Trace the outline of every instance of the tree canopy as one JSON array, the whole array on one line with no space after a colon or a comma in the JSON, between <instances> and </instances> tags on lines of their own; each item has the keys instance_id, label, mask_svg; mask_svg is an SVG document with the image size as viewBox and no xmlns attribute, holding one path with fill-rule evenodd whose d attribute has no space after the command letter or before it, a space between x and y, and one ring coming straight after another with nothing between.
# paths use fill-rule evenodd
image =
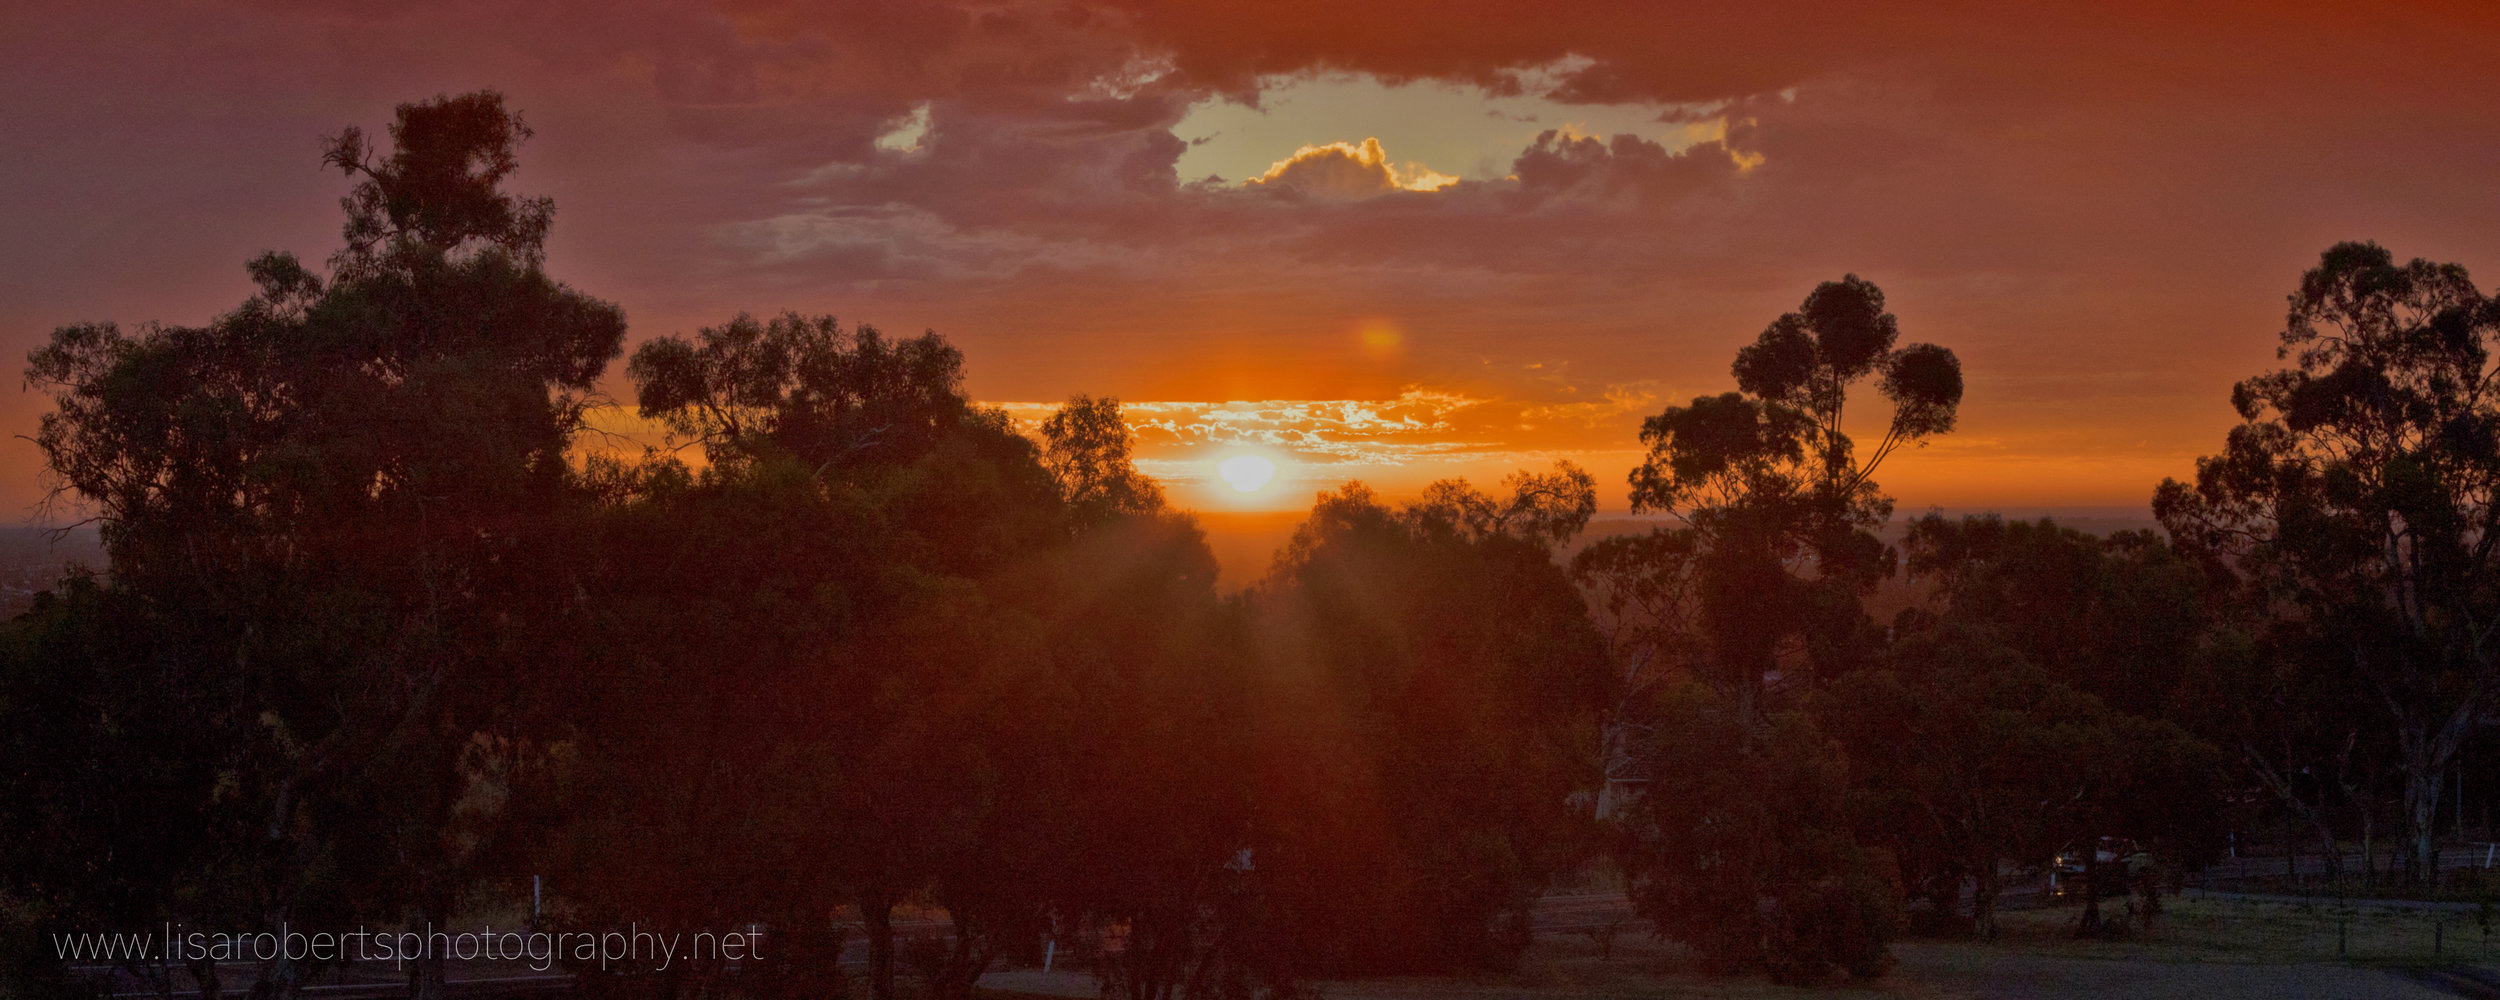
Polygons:
<instances>
[{"instance_id":1,"label":"tree canopy","mask_svg":"<svg viewBox=\"0 0 2500 1000\"><path fill-rule=\"evenodd\" d=\"M2244 583L2261 615L2279 608L2325 629L2386 715L2402 772L2411 871L2436 870L2434 822L2448 765L2489 712L2500 678L2491 638L2500 622L2500 566L2500 400L2486 338L2500 327L2500 303L2478 291L2462 266L2417 260L2401 264L2375 243L2342 243L2328 249L2293 292L2278 355L2288 366L2242 381L2231 395L2243 423L2230 432L2223 453L2198 460L2194 483L2166 479L2154 496L2155 511L2174 536Z\"/></svg>"}]
</instances>

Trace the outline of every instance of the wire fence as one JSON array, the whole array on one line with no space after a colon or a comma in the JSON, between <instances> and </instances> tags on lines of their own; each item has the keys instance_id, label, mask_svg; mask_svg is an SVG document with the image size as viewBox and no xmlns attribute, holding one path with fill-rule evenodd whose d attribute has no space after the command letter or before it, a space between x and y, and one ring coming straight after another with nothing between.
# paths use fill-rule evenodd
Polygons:
<instances>
[{"instance_id":1,"label":"wire fence","mask_svg":"<svg viewBox=\"0 0 2500 1000\"><path fill-rule=\"evenodd\" d=\"M2415 903L2258 899L2193 891L2171 902L2148 924L2137 921L2144 939L2164 945L2253 960L2307 961L2325 959L2402 964L2472 963L2500 960L2500 912L2489 906L2432 906Z\"/></svg>"}]
</instances>

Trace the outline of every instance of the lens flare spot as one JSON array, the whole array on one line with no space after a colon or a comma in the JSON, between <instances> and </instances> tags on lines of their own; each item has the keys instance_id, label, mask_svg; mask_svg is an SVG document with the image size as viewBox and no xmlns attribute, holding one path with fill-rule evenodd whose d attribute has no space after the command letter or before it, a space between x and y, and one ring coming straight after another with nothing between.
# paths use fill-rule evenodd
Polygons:
<instances>
[{"instance_id":1,"label":"lens flare spot","mask_svg":"<svg viewBox=\"0 0 2500 1000\"><path fill-rule=\"evenodd\" d=\"M1218 476L1240 493L1251 493L1261 489L1274 479L1277 469L1275 463L1264 457L1253 455L1240 455L1222 460L1217 466Z\"/></svg>"},{"instance_id":2,"label":"lens flare spot","mask_svg":"<svg viewBox=\"0 0 2500 1000\"><path fill-rule=\"evenodd\" d=\"M1404 331L1394 322L1384 319L1371 319L1358 324L1356 332L1357 339L1363 351L1375 358L1390 358L1400 353L1405 341Z\"/></svg>"}]
</instances>

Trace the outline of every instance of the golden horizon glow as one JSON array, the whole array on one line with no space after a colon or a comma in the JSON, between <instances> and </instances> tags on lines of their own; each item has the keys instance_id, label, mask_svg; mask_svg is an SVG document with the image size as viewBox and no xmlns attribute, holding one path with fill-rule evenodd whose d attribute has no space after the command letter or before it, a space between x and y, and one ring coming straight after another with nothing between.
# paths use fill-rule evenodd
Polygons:
<instances>
[{"instance_id":1,"label":"golden horizon glow","mask_svg":"<svg viewBox=\"0 0 2500 1000\"><path fill-rule=\"evenodd\" d=\"M1641 461L1640 420L1696 390L1680 384L1641 379L1532 399L1416 384L1390 397L1209 401L1122 399L1122 414L1133 435L1135 466L1167 489L1175 506L1185 509L1280 512L1307 508L1311 494L1358 480L1394 500L1418 495L1430 482L1451 477L1492 484L1511 473L1569 459L1597 477L1601 511L1626 510L1626 474ZM1885 464L1877 479L1907 514L1938 505L1957 509L2148 505L2152 489L2163 477L2192 475L2198 451L2139 440L2074 441L2063 437L1964 431L1903 452ZM593 407L576 451L633 461L647 446L670 450L665 427L637 416L629 405ZM997 401L1019 432L1032 436L1061 403ZM1272 464L1267 480L1244 491L1224 463L1252 455ZM673 456L699 468L703 463L700 448L680 447Z\"/></svg>"}]
</instances>

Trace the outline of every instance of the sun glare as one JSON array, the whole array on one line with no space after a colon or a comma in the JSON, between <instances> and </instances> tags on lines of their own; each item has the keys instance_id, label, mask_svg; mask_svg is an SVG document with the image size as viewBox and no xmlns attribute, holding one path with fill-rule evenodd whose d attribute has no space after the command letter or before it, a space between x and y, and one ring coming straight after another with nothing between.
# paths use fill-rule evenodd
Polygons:
<instances>
[{"instance_id":1,"label":"sun glare","mask_svg":"<svg viewBox=\"0 0 2500 1000\"><path fill-rule=\"evenodd\" d=\"M1222 460L1217 466L1218 475L1237 491L1245 494L1256 492L1271 482L1277 471L1275 463L1267 458L1255 455L1240 455Z\"/></svg>"}]
</instances>

